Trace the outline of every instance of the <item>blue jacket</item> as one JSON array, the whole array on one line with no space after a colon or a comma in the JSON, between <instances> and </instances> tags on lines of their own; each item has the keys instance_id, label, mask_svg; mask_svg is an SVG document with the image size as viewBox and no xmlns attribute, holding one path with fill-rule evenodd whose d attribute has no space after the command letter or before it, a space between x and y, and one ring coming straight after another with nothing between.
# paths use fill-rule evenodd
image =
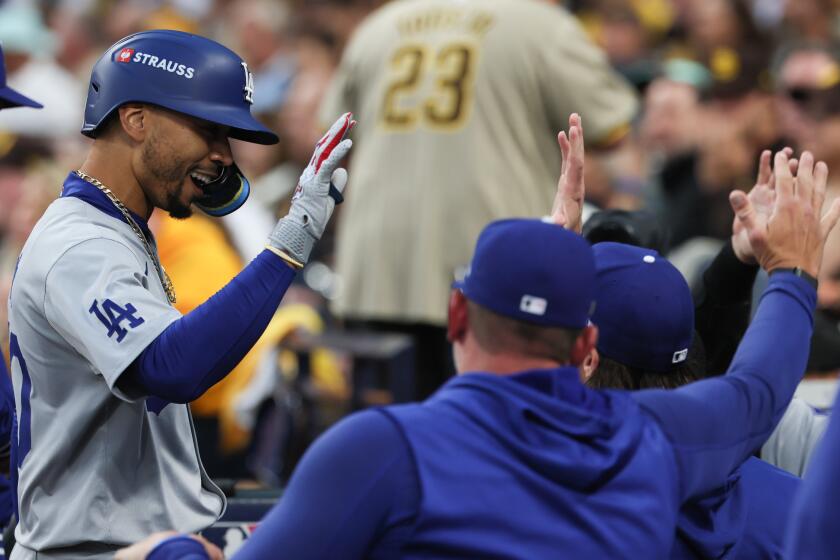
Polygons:
<instances>
[{"instance_id":1,"label":"blue jacket","mask_svg":"<svg viewBox=\"0 0 840 560\"><path fill-rule=\"evenodd\" d=\"M792 509L786 539L786 557L793 559L824 560L836 559L840 553L840 518L837 514L837 506L840 501L840 414L840 393L837 394L828 427L811 460L800 491L797 496Z\"/></svg>"},{"instance_id":2,"label":"blue jacket","mask_svg":"<svg viewBox=\"0 0 840 560\"><path fill-rule=\"evenodd\" d=\"M564 555L583 558L666 558L672 551L681 504L724 486L731 475L767 437L783 413L805 368L815 302L815 289L793 274L775 273L727 374L672 390L594 391L580 384L576 368L527 371L507 377L475 372L453 379L425 403L388 407L356 414L338 424L311 446L298 466L283 497L234 558L244 560L282 556L292 558L410 558L431 557L556 558ZM178 558L161 545L150 559Z\"/></svg>"},{"instance_id":3,"label":"blue jacket","mask_svg":"<svg viewBox=\"0 0 840 560\"><path fill-rule=\"evenodd\" d=\"M783 558L784 536L790 511L802 480L755 457L751 457L729 477L725 484L683 505L678 520L677 535L671 555L671 559L736 558L747 560L757 558Z\"/></svg>"}]
</instances>

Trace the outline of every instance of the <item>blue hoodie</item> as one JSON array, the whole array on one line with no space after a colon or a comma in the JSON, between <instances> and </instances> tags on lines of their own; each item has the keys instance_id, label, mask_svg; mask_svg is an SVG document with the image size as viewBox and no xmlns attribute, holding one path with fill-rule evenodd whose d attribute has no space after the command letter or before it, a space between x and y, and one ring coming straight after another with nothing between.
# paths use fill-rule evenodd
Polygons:
<instances>
[{"instance_id":1,"label":"blue hoodie","mask_svg":"<svg viewBox=\"0 0 840 560\"><path fill-rule=\"evenodd\" d=\"M529 371L507 377L475 372L453 379L426 402L361 412L339 423L310 447L296 470L282 499L233 559L238 560L270 558L552 558L665 558L672 550L680 505L717 489L766 438L782 415L805 368L816 295L809 283L789 273L774 274L726 376L705 380L672 390L596 391L581 385L574 367ZM156 548L150 559L179 558L168 553L178 542Z\"/></svg>"},{"instance_id":2,"label":"blue hoodie","mask_svg":"<svg viewBox=\"0 0 840 560\"><path fill-rule=\"evenodd\" d=\"M670 558L680 560L707 558L783 558L784 536L792 504L802 480L755 457L751 457L728 478L725 484L701 496L695 498L681 508L677 529L677 536Z\"/></svg>"}]
</instances>

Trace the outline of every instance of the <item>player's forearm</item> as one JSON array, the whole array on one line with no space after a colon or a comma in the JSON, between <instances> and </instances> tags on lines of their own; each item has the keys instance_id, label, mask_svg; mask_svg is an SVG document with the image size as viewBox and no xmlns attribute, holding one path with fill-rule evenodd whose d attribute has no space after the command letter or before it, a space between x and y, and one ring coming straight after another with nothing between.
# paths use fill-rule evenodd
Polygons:
<instances>
[{"instance_id":1,"label":"player's forearm","mask_svg":"<svg viewBox=\"0 0 840 560\"><path fill-rule=\"evenodd\" d=\"M259 255L228 284L203 304L170 325L142 352L133 365L124 375L145 394L180 403L190 402L201 395L230 372L253 346L263 333L295 275L295 270L274 253L266 250Z\"/></svg>"}]
</instances>

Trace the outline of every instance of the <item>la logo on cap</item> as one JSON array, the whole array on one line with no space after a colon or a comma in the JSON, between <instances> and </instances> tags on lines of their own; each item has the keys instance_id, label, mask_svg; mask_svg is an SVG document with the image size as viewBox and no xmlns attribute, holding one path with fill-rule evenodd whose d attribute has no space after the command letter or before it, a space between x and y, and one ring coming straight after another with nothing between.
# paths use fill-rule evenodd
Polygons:
<instances>
[{"instance_id":1,"label":"la logo on cap","mask_svg":"<svg viewBox=\"0 0 840 560\"><path fill-rule=\"evenodd\" d=\"M126 47L121 50L117 57L117 61L123 63L127 63L131 61L134 53L134 49Z\"/></svg>"},{"instance_id":2,"label":"la logo on cap","mask_svg":"<svg viewBox=\"0 0 840 560\"><path fill-rule=\"evenodd\" d=\"M521 300L520 305L520 310L527 313L541 316L545 314L547 307L547 301L546 299L530 295L524 295Z\"/></svg>"}]
</instances>

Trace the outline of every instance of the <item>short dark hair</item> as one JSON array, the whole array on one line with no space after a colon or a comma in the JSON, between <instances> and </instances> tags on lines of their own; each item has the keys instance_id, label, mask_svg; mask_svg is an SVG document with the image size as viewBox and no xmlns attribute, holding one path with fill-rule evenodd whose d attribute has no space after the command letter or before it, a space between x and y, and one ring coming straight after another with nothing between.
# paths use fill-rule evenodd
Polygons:
<instances>
[{"instance_id":1,"label":"short dark hair","mask_svg":"<svg viewBox=\"0 0 840 560\"><path fill-rule=\"evenodd\" d=\"M468 300L468 321L479 345L489 353L514 352L532 357L550 359L562 364L570 362L570 354L574 343L581 333L581 329L573 329L558 327L548 327L503 316L480 305Z\"/></svg>"},{"instance_id":2,"label":"short dark hair","mask_svg":"<svg viewBox=\"0 0 840 560\"><path fill-rule=\"evenodd\" d=\"M585 383L592 388L635 390L656 388L661 389L673 389L697 381L706 377L706 362L705 349L699 334L695 331L686 361L676 366L668 372L655 372L639 368L628 366L601 354L599 364L596 370Z\"/></svg>"}]
</instances>

